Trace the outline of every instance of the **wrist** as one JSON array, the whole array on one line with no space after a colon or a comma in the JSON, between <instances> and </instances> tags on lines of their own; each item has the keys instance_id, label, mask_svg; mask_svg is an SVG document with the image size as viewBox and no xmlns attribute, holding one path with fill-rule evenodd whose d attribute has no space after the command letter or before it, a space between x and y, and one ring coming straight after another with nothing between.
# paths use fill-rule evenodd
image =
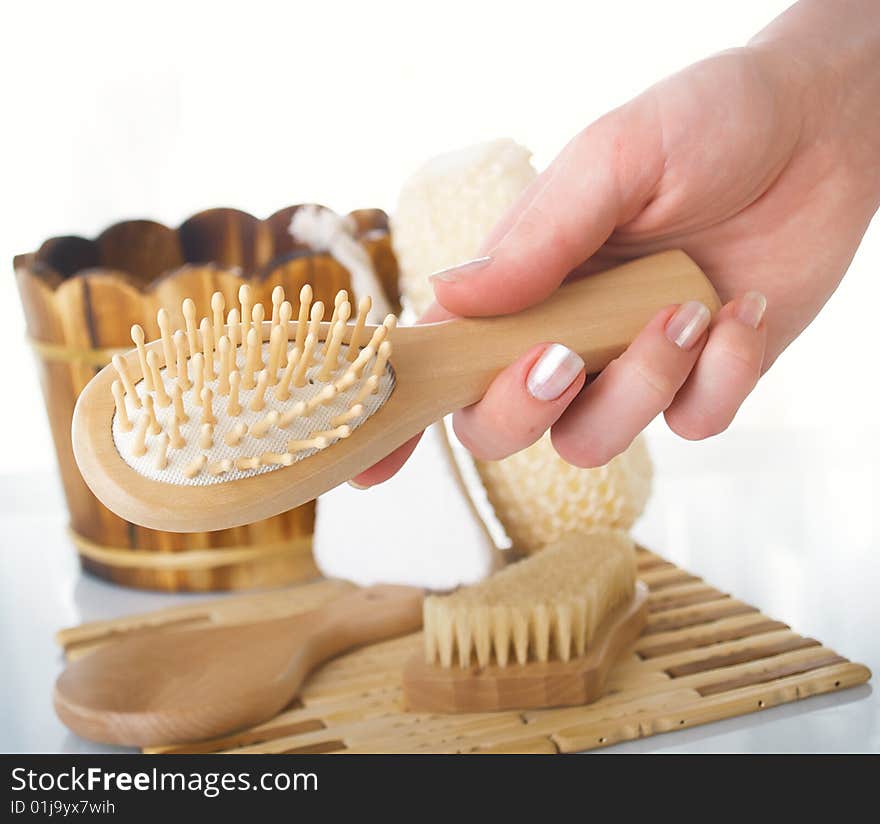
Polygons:
<instances>
[{"instance_id":1,"label":"wrist","mask_svg":"<svg viewBox=\"0 0 880 824\"><path fill-rule=\"evenodd\" d=\"M830 4L825 0L802 0L753 37L747 47L761 66L783 104L798 109L802 124L801 144L826 156L836 172L843 176L872 203L872 212L880 203L880 74L875 68L880 64L880 20L874 0L844 0Z\"/></svg>"}]
</instances>

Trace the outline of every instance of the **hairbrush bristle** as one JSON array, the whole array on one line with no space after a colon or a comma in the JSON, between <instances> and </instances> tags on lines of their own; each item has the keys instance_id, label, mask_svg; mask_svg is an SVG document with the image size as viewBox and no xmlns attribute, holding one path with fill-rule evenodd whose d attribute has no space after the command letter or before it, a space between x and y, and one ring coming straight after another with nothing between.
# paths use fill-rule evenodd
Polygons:
<instances>
[{"instance_id":1,"label":"hairbrush bristle","mask_svg":"<svg viewBox=\"0 0 880 824\"><path fill-rule=\"evenodd\" d=\"M493 663L503 667L514 661L521 665L531 660L544 662L552 658L564 661L584 654L603 620L619 605L633 596L636 570L634 544L625 532L617 530L599 530L586 533L571 533L537 554L507 567L485 581L444 596L429 596L424 603L424 632L426 660L444 667L469 666L473 658L480 667Z\"/></svg>"},{"instance_id":2,"label":"hairbrush bristle","mask_svg":"<svg viewBox=\"0 0 880 824\"><path fill-rule=\"evenodd\" d=\"M119 377L111 385L116 411L113 422L114 440L123 459L141 473L173 483L198 482L209 483L288 465L347 437L385 402L394 385L394 374L388 362L392 349L388 337L397 320L391 315L366 338L365 321L372 304L368 297L361 300L354 320L347 290L337 292L330 321L322 326L326 308L308 285L301 288L296 322L293 308L279 285L271 293L271 319L264 334L264 305L254 301L251 287L244 283L238 291L239 305L226 311L225 297L218 291L210 299L210 313L198 320L196 303L188 297L181 305L182 328L175 328L169 311L160 309L157 318L161 343L149 347L142 326L133 325L131 333L141 374L136 382L123 356L112 360Z\"/></svg>"}]
</instances>

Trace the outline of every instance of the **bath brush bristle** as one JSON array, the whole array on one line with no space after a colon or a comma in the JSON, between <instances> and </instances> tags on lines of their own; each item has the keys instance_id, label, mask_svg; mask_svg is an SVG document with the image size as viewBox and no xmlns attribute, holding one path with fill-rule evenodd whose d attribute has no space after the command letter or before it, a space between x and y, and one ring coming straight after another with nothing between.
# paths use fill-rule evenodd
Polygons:
<instances>
[{"instance_id":1,"label":"bath brush bristle","mask_svg":"<svg viewBox=\"0 0 880 824\"><path fill-rule=\"evenodd\" d=\"M479 584L461 589L449 595L427 597L424 606L424 632L426 661L443 667L496 664L503 667L513 663L524 664L530 661L568 660L584 655L603 620L619 605L631 598L634 592L636 569L634 544L621 530L597 530L592 532L571 533L538 554L511 565Z\"/></svg>"},{"instance_id":2,"label":"bath brush bristle","mask_svg":"<svg viewBox=\"0 0 880 824\"><path fill-rule=\"evenodd\" d=\"M360 300L355 318L347 290L338 291L327 323L325 307L307 284L300 291L296 322L292 305L279 285L272 291L270 321L262 304L254 301L251 287L244 283L238 291L239 305L228 309L222 292L212 295L209 314L199 318L194 300L187 298L181 306L182 326L176 329L168 310L160 309L157 319L161 343L151 347L140 324L130 330L141 375L137 381L121 356L113 359L118 376L111 386L115 407L113 439L122 458L140 474L171 483L215 483L286 466L346 438L387 400L394 385L389 335L397 325L392 314L366 338L365 324L373 302L369 297Z\"/></svg>"}]
</instances>

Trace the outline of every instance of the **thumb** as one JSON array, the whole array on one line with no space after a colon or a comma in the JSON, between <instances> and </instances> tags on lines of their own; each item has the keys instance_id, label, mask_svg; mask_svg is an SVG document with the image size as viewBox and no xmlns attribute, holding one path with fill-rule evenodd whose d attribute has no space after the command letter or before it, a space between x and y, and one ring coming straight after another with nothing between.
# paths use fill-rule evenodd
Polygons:
<instances>
[{"instance_id":1,"label":"thumb","mask_svg":"<svg viewBox=\"0 0 880 824\"><path fill-rule=\"evenodd\" d=\"M460 316L486 316L516 312L545 299L560 285L566 276L596 252L617 227L633 219L651 199L664 171L664 152L659 117L649 92L607 115L576 136L531 187L527 189L490 234L482 257L432 275L436 299L447 311Z\"/></svg>"}]
</instances>

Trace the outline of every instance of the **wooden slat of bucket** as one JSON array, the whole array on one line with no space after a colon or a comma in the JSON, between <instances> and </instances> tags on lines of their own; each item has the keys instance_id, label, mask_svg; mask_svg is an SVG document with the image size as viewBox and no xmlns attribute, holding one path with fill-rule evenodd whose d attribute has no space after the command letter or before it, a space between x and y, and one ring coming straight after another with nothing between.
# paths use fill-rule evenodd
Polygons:
<instances>
[{"instance_id":1,"label":"wooden slat of bucket","mask_svg":"<svg viewBox=\"0 0 880 824\"><path fill-rule=\"evenodd\" d=\"M65 282L56 292L56 306L60 312L70 319L71 328L64 337L69 342L78 329L86 327L91 348L131 347L130 329L134 319L144 319L152 316L149 298L133 285L129 276L117 271L92 270ZM175 552L198 546L199 536L191 540L184 535L152 531L126 522L99 506L100 519L98 524L74 521L71 525L75 532L96 543L125 548L129 547L161 552ZM140 570L125 570L86 556L84 563L95 572L120 583L147 583L148 579L160 589L175 590L186 586L186 576L190 575L197 588L210 588L210 572L200 571L185 573L172 570L153 570L145 578Z\"/></svg>"},{"instance_id":2,"label":"wooden slat of bucket","mask_svg":"<svg viewBox=\"0 0 880 824\"><path fill-rule=\"evenodd\" d=\"M76 399L82 387L96 372L95 365L74 361L48 359L35 352L35 363L39 376L56 454L61 471L61 479L72 523L90 527L97 532L107 532L107 541L124 546L128 540L127 524L109 513L93 496L77 470L70 437L70 424ZM73 325L56 304L57 291L63 287L70 293L64 305L72 305L81 318L84 286L78 281L70 285L63 283L55 273L40 273L36 267L24 263L33 256L19 256L16 260L16 278L25 313L29 337L33 340L62 343L76 350L91 349L92 341L86 324Z\"/></svg>"},{"instance_id":3,"label":"wooden slat of bucket","mask_svg":"<svg viewBox=\"0 0 880 824\"><path fill-rule=\"evenodd\" d=\"M103 268L128 272L141 289L163 274L184 265L185 259L180 245L178 233L173 229L156 222L147 220L133 220L113 225L103 232L95 241L99 258L94 265L100 264Z\"/></svg>"},{"instance_id":4,"label":"wooden slat of bucket","mask_svg":"<svg viewBox=\"0 0 880 824\"><path fill-rule=\"evenodd\" d=\"M248 272L253 272L266 263L272 254L272 234L264 223L248 213L233 208L215 208L198 213L185 221L177 230L184 258L193 262L214 262L225 268L239 266Z\"/></svg>"}]
</instances>

